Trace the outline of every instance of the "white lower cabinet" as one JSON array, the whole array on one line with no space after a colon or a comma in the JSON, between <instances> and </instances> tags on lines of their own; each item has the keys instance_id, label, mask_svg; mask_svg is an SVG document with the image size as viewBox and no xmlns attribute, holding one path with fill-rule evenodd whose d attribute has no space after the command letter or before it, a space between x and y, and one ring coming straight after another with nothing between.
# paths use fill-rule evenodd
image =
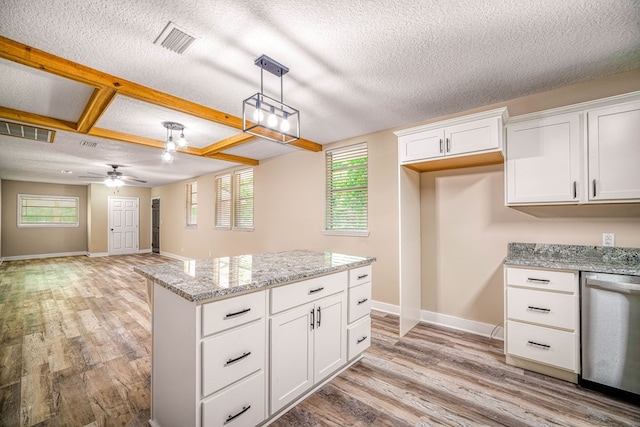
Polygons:
<instances>
[{"instance_id":1,"label":"white lower cabinet","mask_svg":"<svg viewBox=\"0 0 640 427\"><path fill-rule=\"evenodd\" d=\"M343 366L346 362L346 304L345 291L338 294L288 310L271 317L270 322L271 344L271 385L270 390L271 414L277 412L320 381Z\"/></svg>"},{"instance_id":2,"label":"white lower cabinet","mask_svg":"<svg viewBox=\"0 0 640 427\"><path fill-rule=\"evenodd\" d=\"M576 382L579 371L579 276L577 271L562 271L547 269L526 268L509 266L505 268L505 351L508 363Z\"/></svg>"},{"instance_id":3,"label":"white lower cabinet","mask_svg":"<svg viewBox=\"0 0 640 427\"><path fill-rule=\"evenodd\" d=\"M155 427L185 426L204 427L220 426L237 427L251 427L266 424L269 418L285 408L355 360L370 345L371 266L367 265L323 276L201 304L191 302L157 284L153 284L153 329L151 425Z\"/></svg>"}]
</instances>

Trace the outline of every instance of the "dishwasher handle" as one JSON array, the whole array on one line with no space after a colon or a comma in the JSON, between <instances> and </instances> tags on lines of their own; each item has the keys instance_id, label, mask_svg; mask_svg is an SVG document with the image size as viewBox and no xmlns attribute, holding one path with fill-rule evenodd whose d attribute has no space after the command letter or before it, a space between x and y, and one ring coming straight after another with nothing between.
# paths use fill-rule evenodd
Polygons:
<instances>
[{"instance_id":1,"label":"dishwasher handle","mask_svg":"<svg viewBox=\"0 0 640 427\"><path fill-rule=\"evenodd\" d=\"M586 284L588 287L592 287L615 292L631 294L640 293L640 284L615 281L610 281L587 277L586 280Z\"/></svg>"}]
</instances>

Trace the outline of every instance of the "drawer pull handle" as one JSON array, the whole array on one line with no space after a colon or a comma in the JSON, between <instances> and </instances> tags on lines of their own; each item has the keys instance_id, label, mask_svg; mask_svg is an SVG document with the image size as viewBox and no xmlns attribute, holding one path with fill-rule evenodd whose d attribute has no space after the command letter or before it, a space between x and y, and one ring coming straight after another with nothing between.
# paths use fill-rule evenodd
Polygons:
<instances>
[{"instance_id":1,"label":"drawer pull handle","mask_svg":"<svg viewBox=\"0 0 640 427\"><path fill-rule=\"evenodd\" d=\"M242 410L236 414L234 415L229 415L224 423L225 425L232 421L246 412L251 408L251 405L246 405L248 406L244 406Z\"/></svg>"},{"instance_id":2,"label":"drawer pull handle","mask_svg":"<svg viewBox=\"0 0 640 427\"><path fill-rule=\"evenodd\" d=\"M368 298L363 298L363 299L358 301L357 304L358 305L360 305L366 302L367 300L368 302Z\"/></svg>"},{"instance_id":3,"label":"drawer pull handle","mask_svg":"<svg viewBox=\"0 0 640 427\"><path fill-rule=\"evenodd\" d=\"M230 359L226 362L224 366L228 366L237 362L247 357L252 353L250 352L246 352L241 355L241 356L231 359Z\"/></svg>"},{"instance_id":4,"label":"drawer pull handle","mask_svg":"<svg viewBox=\"0 0 640 427\"><path fill-rule=\"evenodd\" d=\"M314 330L315 326L315 311L312 307L310 314L311 320L310 324L311 328L311 330Z\"/></svg>"},{"instance_id":5,"label":"drawer pull handle","mask_svg":"<svg viewBox=\"0 0 640 427\"><path fill-rule=\"evenodd\" d=\"M317 310L317 318L318 316L317 325L318 329L321 325L321 307L318 307Z\"/></svg>"},{"instance_id":6,"label":"drawer pull handle","mask_svg":"<svg viewBox=\"0 0 640 427\"><path fill-rule=\"evenodd\" d=\"M543 308L532 306L528 306L529 311L530 310L542 312L547 313L549 313L551 310L547 308Z\"/></svg>"},{"instance_id":7,"label":"drawer pull handle","mask_svg":"<svg viewBox=\"0 0 640 427\"><path fill-rule=\"evenodd\" d=\"M309 290L309 294L313 294L321 291L324 290L324 287L320 287L315 289Z\"/></svg>"},{"instance_id":8,"label":"drawer pull handle","mask_svg":"<svg viewBox=\"0 0 640 427\"><path fill-rule=\"evenodd\" d=\"M231 313L226 314L224 320L229 319L238 316L248 313L251 309L252 308L247 308L237 312Z\"/></svg>"},{"instance_id":9,"label":"drawer pull handle","mask_svg":"<svg viewBox=\"0 0 640 427\"><path fill-rule=\"evenodd\" d=\"M368 277L368 274L365 274L357 276L357 279L360 280L361 280Z\"/></svg>"},{"instance_id":10,"label":"drawer pull handle","mask_svg":"<svg viewBox=\"0 0 640 427\"><path fill-rule=\"evenodd\" d=\"M550 345L538 343L534 341L529 340L528 343L528 344L541 348L545 349L549 349L551 347Z\"/></svg>"},{"instance_id":11,"label":"drawer pull handle","mask_svg":"<svg viewBox=\"0 0 640 427\"><path fill-rule=\"evenodd\" d=\"M362 343L364 341L369 337L367 336L363 336L363 337L357 340L357 344Z\"/></svg>"},{"instance_id":12,"label":"drawer pull handle","mask_svg":"<svg viewBox=\"0 0 640 427\"><path fill-rule=\"evenodd\" d=\"M527 278L527 282L542 283L547 284L551 282L551 280L549 279L528 278Z\"/></svg>"}]
</instances>

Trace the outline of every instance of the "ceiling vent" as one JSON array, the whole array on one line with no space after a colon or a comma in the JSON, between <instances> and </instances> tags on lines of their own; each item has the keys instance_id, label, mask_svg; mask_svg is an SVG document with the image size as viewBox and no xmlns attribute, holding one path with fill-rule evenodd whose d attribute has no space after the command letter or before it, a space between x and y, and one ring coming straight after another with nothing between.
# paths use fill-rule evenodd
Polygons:
<instances>
[{"instance_id":1,"label":"ceiling vent","mask_svg":"<svg viewBox=\"0 0 640 427\"><path fill-rule=\"evenodd\" d=\"M181 55L195 40L195 36L190 34L184 29L178 26L174 23L170 21L162 32L155 41L154 43L162 46Z\"/></svg>"},{"instance_id":2,"label":"ceiling vent","mask_svg":"<svg viewBox=\"0 0 640 427\"><path fill-rule=\"evenodd\" d=\"M55 131L10 122L0 121L0 134L3 135L18 137L37 141L53 143L55 135Z\"/></svg>"},{"instance_id":3,"label":"ceiling vent","mask_svg":"<svg viewBox=\"0 0 640 427\"><path fill-rule=\"evenodd\" d=\"M85 140L82 140L80 143L81 147L82 146L93 148L97 147L98 143L96 142L89 141Z\"/></svg>"}]
</instances>

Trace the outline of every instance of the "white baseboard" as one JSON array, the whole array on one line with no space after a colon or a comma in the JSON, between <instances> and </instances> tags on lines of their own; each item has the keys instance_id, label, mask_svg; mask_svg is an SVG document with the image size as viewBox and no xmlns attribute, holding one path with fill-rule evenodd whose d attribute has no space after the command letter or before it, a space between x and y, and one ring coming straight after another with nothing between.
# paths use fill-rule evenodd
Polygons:
<instances>
[{"instance_id":1,"label":"white baseboard","mask_svg":"<svg viewBox=\"0 0 640 427\"><path fill-rule=\"evenodd\" d=\"M504 340L504 328L500 325L493 325L481 322L465 319L443 314L422 310L421 313L420 320L427 323L443 326L455 329L501 340Z\"/></svg>"},{"instance_id":2,"label":"white baseboard","mask_svg":"<svg viewBox=\"0 0 640 427\"><path fill-rule=\"evenodd\" d=\"M144 249L138 250L138 254L152 253L152 249L150 248L148 249Z\"/></svg>"},{"instance_id":3,"label":"white baseboard","mask_svg":"<svg viewBox=\"0 0 640 427\"><path fill-rule=\"evenodd\" d=\"M87 252L86 256L87 255L89 257L102 257L109 256L109 254L108 252L98 253L93 253Z\"/></svg>"},{"instance_id":4,"label":"white baseboard","mask_svg":"<svg viewBox=\"0 0 640 427\"><path fill-rule=\"evenodd\" d=\"M190 258L167 252L160 251L160 255L170 258L182 261L188 261L193 259L191 258Z\"/></svg>"},{"instance_id":5,"label":"white baseboard","mask_svg":"<svg viewBox=\"0 0 640 427\"><path fill-rule=\"evenodd\" d=\"M504 340L504 329L502 325L493 325L434 312L421 310L420 321L427 323L446 327L500 340ZM384 303L376 301L372 301L372 309L396 315L400 315L400 307L396 305Z\"/></svg>"},{"instance_id":6,"label":"white baseboard","mask_svg":"<svg viewBox=\"0 0 640 427\"><path fill-rule=\"evenodd\" d=\"M398 315L400 314L400 307L396 305L380 302L372 300L371 305L372 309L383 312L391 314Z\"/></svg>"},{"instance_id":7,"label":"white baseboard","mask_svg":"<svg viewBox=\"0 0 640 427\"><path fill-rule=\"evenodd\" d=\"M65 252L61 253L39 254L26 255L14 256L7 256L3 257L3 261L9 261L22 260L35 259L52 258L74 256L84 256L88 254L85 250L81 252Z\"/></svg>"}]
</instances>

